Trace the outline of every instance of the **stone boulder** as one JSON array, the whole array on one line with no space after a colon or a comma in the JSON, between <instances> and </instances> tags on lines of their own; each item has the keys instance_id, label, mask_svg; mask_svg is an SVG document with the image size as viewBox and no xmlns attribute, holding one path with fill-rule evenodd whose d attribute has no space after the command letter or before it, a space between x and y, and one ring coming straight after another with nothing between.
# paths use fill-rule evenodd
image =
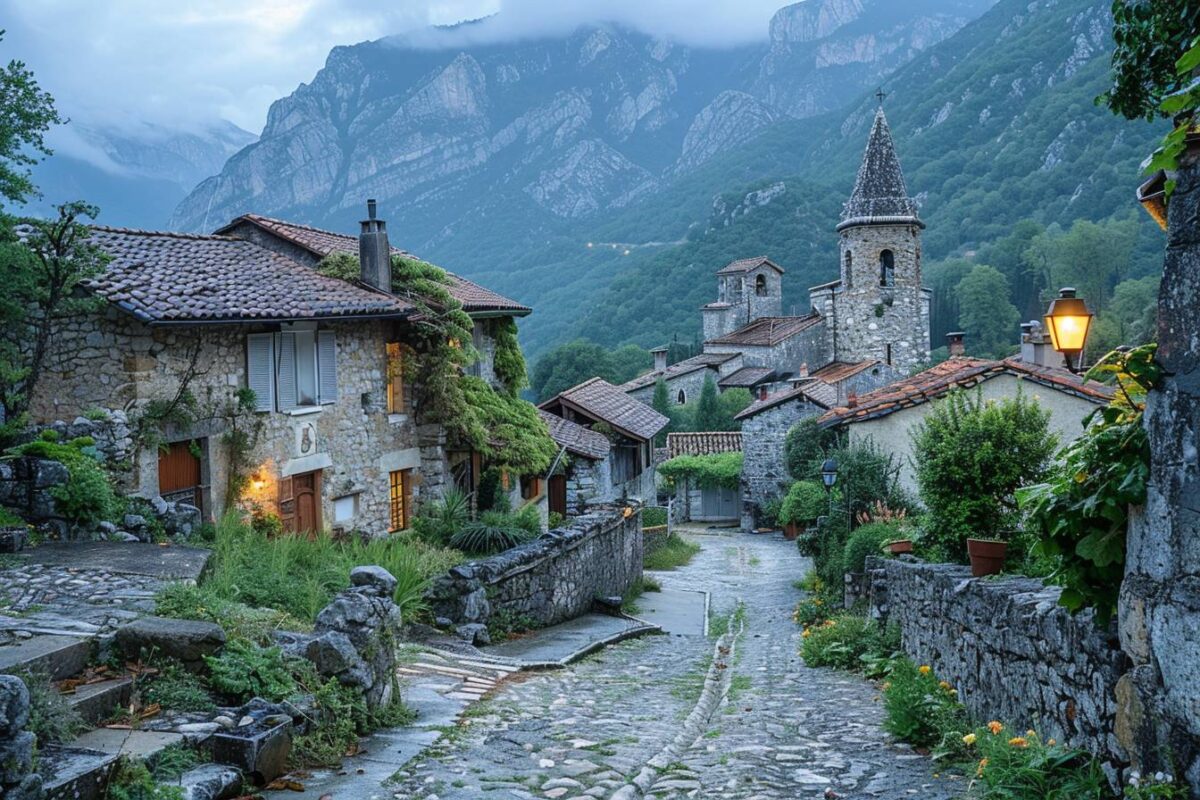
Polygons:
<instances>
[{"instance_id":1,"label":"stone boulder","mask_svg":"<svg viewBox=\"0 0 1200 800\"><path fill-rule=\"evenodd\" d=\"M302 644L304 656L312 661L322 675L336 678L345 685L357 687L362 691L369 707L375 708L387 705L393 700L396 688L397 649L401 623L401 613L391 597L398 581L382 567L357 567L351 573L351 587L337 595L317 616L312 638Z\"/></svg>"},{"instance_id":2,"label":"stone boulder","mask_svg":"<svg viewBox=\"0 0 1200 800\"><path fill-rule=\"evenodd\" d=\"M242 776L240 771L232 766L217 764L205 764L185 772L179 779L183 800L226 800L237 796L240 792L242 784Z\"/></svg>"},{"instance_id":3,"label":"stone boulder","mask_svg":"<svg viewBox=\"0 0 1200 800\"><path fill-rule=\"evenodd\" d=\"M0 797L18 800L36 800L43 796L41 778L32 772L35 747L35 737L33 733L24 730L30 715L30 699L28 689L22 680L14 676L0 674Z\"/></svg>"},{"instance_id":4,"label":"stone boulder","mask_svg":"<svg viewBox=\"0 0 1200 800\"><path fill-rule=\"evenodd\" d=\"M154 617L142 617L116 631L116 644L127 657L137 658L141 653L153 653L179 660L190 671L198 672L204 669L203 657L215 655L224 646L226 638L223 629L215 623Z\"/></svg>"}]
</instances>

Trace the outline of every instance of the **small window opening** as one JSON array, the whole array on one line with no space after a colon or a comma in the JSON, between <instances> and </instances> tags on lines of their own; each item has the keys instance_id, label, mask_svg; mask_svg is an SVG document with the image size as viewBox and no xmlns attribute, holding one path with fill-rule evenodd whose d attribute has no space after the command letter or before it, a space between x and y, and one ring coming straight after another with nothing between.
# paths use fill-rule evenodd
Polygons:
<instances>
[{"instance_id":1,"label":"small window opening","mask_svg":"<svg viewBox=\"0 0 1200 800\"><path fill-rule=\"evenodd\" d=\"M685 392L682 388L677 395L677 404L682 405L686 404L686 396Z\"/></svg>"},{"instance_id":2,"label":"small window opening","mask_svg":"<svg viewBox=\"0 0 1200 800\"><path fill-rule=\"evenodd\" d=\"M889 287L894 286L895 275L894 274L894 253L890 250L883 250L880 254L880 286L885 287Z\"/></svg>"},{"instance_id":3,"label":"small window opening","mask_svg":"<svg viewBox=\"0 0 1200 800\"><path fill-rule=\"evenodd\" d=\"M766 296L767 292L767 280L765 275L760 274L756 277L755 286L755 291L758 296Z\"/></svg>"},{"instance_id":4,"label":"small window opening","mask_svg":"<svg viewBox=\"0 0 1200 800\"><path fill-rule=\"evenodd\" d=\"M848 287L852 285L852 254L848 249L844 255L844 273L843 280L846 286Z\"/></svg>"}]
</instances>

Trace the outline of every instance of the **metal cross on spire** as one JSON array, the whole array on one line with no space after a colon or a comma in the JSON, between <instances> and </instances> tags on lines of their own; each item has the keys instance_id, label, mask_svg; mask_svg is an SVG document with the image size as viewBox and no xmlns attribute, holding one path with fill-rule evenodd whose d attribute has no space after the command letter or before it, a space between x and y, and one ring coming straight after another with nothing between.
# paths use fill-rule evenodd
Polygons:
<instances>
[{"instance_id":1,"label":"metal cross on spire","mask_svg":"<svg viewBox=\"0 0 1200 800\"><path fill-rule=\"evenodd\" d=\"M887 93L883 92L882 88L880 86L875 94L877 98L879 106L882 107L883 101L887 97Z\"/></svg>"}]
</instances>

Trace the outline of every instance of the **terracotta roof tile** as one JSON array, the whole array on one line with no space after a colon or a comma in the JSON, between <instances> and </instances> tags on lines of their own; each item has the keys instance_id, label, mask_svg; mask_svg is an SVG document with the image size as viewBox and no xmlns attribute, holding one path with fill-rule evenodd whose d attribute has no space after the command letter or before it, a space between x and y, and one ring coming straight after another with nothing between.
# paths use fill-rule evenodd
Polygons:
<instances>
[{"instance_id":1,"label":"terracotta roof tile","mask_svg":"<svg viewBox=\"0 0 1200 800\"><path fill-rule=\"evenodd\" d=\"M803 317L788 316L784 317L762 317L726 335L709 340L706 344L726 344L746 346L772 346L820 323L823 319L820 314L814 313Z\"/></svg>"},{"instance_id":2,"label":"terracotta roof tile","mask_svg":"<svg viewBox=\"0 0 1200 800\"><path fill-rule=\"evenodd\" d=\"M735 416L735 420L745 419L789 401L809 402L822 409L829 409L836 401L836 390L828 384L822 381L809 378L800 385L755 402Z\"/></svg>"},{"instance_id":3,"label":"terracotta roof tile","mask_svg":"<svg viewBox=\"0 0 1200 800\"><path fill-rule=\"evenodd\" d=\"M879 360L869 359L858 362L844 362L834 361L811 373L811 377L819 379L831 384L836 384L865 370L881 363Z\"/></svg>"},{"instance_id":4,"label":"terracotta roof tile","mask_svg":"<svg viewBox=\"0 0 1200 800\"><path fill-rule=\"evenodd\" d=\"M729 452L742 452L742 434L738 432L680 432L667 434L667 457L672 458L682 455L708 455Z\"/></svg>"},{"instance_id":5,"label":"terracotta roof tile","mask_svg":"<svg viewBox=\"0 0 1200 800\"><path fill-rule=\"evenodd\" d=\"M653 385L660 376L667 380L705 368L715 368L731 359L736 358L738 354L728 353L702 353L671 365L663 372L650 372L632 379L619 387L627 392Z\"/></svg>"},{"instance_id":6,"label":"terracotta roof tile","mask_svg":"<svg viewBox=\"0 0 1200 800\"><path fill-rule=\"evenodd\" d=\"M611 447L609 439L603 435L583 426L539 409L538 414L548 426L551 438L570 452L594 460L602 460L609 454Z\"/></svg>"},{"instance_id":7,"label":"terracotta roof tile","mask_svg":"<svg viewBox=\"0 0 1200 800\"><path fill-rule=\"evenodd\" d=\"M578 410L586 415L610 425L615 429L639 439L648 440L652 438L669 423L669 419L646 404L632 398L618 387L596 377L575 386L540 404L539 408L545 410L564 405Z\"/></svg>"},{"instance_id":8,"label":"terracotta roof tile","mask_svg":"<svg viewBox=\"0 0 1200 800\"><path fill-rule=\"evenodd\" d=\"M1033 365L1015 358L999 361L965 357L955 357L926 370L860 396L854 408L842 407L832 409L821 417L820 422L825 427L876 418L941 397L957 388L970 388L999 374L1007 374L1079 396L1098 404L1107 403L1113 396L1113 387L1095 382L1084 383L1081 377L1060 369Z\"/></svg>"},{"instance_id":9,"label":"terracotta roof tile","mask_svg":"<svg viewBox=\"0 0 1200 800\"><path fill-rule=\"evenodd\" d=\"M732 274L748 272L764 264L776 270L781 274L785 272L783 268L764 255L760 256L735 260L718 270L716 274Z\"/></svg>"},{"instance_id":10,"label":"terracotta roof tile","mask_svg":"<svg viewBox=\"0 0 1200 800\"><path fill-rule=\"evenodd\" d=\"M320 258L335 252L358 253L358 238L309 226L254 214L244 214L216 231L218 235L232 228L242 221L247 221L270 233L307 250ZM509 311L516 315L524 315L531 312L530 308L457 275L447 272L454 283L449 292L461 302L467 312L500 311ZM400 248L392 247L392 253L410 258L418 258Z\"/></svg>"},{"instance_id":11,"label":"terracotta roof tile","mask_svg":"<svg viewBox=\"0 0 1200 800\"><path fill-rule=\"evenodd\" d=\"M221 236L184 234L93 226L90 240L112 258L103 274L85 283L86 288L147 323L222 322L253 320L291 320L375 316L404 317L412 308L400 299L359 285L321 275L304 265L249 241Z\"/></svg>"}]
</instances>

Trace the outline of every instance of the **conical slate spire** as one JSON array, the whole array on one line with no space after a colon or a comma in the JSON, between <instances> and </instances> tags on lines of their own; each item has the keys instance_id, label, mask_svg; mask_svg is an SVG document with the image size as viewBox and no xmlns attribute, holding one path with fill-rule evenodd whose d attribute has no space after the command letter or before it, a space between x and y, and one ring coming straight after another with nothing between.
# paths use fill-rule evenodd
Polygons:
<instances>
[{"instance_id":1,"label":"conical slate spire","mask_svg":"<svg viewBox=\"0 0 1200 800\"><path fill-rule=\"evenodd\" d=\"M918 222L916 202L908 195L902 171L883 109L879 108L875 116L864 155L850 199L846 202L838 229L856 225L877 223Z\"/></svg>"}]
</instances>

